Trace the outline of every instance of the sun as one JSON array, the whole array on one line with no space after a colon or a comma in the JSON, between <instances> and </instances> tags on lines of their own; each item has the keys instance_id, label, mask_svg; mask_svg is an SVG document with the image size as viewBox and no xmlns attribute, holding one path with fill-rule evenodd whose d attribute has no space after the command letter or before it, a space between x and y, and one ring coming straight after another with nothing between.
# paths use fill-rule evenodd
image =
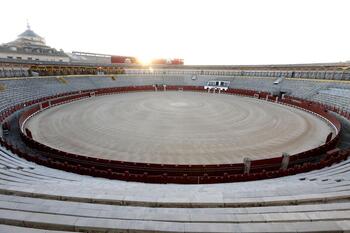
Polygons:
<instances>
[{"instance_id":1,"label":"sun","mask_svg":"<svg viewBox=\"0 0 350 233\"><path fill-rule=\"evenodd\" d=\"M152 60L153 59L149 56L140 56L136 59L144 66L147 66L151 64Z\"/></svg>"}]
</instances>

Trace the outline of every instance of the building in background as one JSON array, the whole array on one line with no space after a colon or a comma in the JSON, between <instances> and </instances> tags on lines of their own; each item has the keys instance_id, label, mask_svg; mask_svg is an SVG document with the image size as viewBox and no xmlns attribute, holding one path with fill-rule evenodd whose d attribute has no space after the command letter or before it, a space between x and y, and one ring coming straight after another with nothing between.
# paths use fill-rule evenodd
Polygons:
<instances>
[{"instance_id":1,"label":"building in background","mask_svg":"<svg viewBox=\"0 0 350 233\"><path fill-rule=\"evenodd\" d=\"M13 60L38 61L64 62L69 62L70 60L68 56L61 50L57 50L54 48L47 46L44 38L35 33L28 24L27 30L20 34L17 39L11 42L0 45L0 58L4 59Z\"/></svg>"},{"instance_id":2,"label":"building in background","mask_svg":"<svg viewBox=\"0 0 350 233\"><path fill-rule=\"evenodd\" d=\"M152 65L184 65L184 59L175 58L171 59L160 58L158 59L153 59L151 62Z\"/></svg>"},{"instance_id":3,"label":"building in background","mask_svg":"<svg viewBox=\"0 0 350 233\"><path fill-rule=\"evenodd\" d=\"M20 63L41 64L41 62L67 63L76 64L95 64L100 65L125 64L129 64L133 65L142 63L135 57L131 56L112 55L95 53L74 51L70 53L66 53L62 50L58 50L47 45L46 44L45 39L37 34L27 24L27 30L20 34L17 39L11 42L2 44L0 46L0 59L9 63ZM156 59L150 64L155 65L183 65L184 63L183 59Z\"/></svg>"},{"instance_id":4,"label":"building in background","mask_svg":"<svg viewBox=\"0 0 350 233\"><path fill-rule=\"evenodd\" d=\"M111 55L102 54L85 52L80 52L74 51L71 53L67 53L72 63L80 63L99 64L111 64Z\"/></svg>"},{"instance_id":5,"label":"building in background","mask_svg":"<svg viewBox=\"0 0 350 233\"><path fill-rule=\"evenodd\" d=\"M139 64L139 63L136 57L126 56L113 55L112 57L111 55L111 62L114 64Z\"/></svg>"},{"instance_id":6,"label":"building in background","mask_svg":"<svg viewBox=\"0 0 350 233\"><path fill-rule=\"evenodd\" d=\"M80 52L74 51L71 53L67 53L68 57L69 56L72 63L81 63L98 64L102 64L100 65L107 64L139 64L139 63L136 57L115 55L102 54L87 52Z\"/></svg>"}]
</instances>

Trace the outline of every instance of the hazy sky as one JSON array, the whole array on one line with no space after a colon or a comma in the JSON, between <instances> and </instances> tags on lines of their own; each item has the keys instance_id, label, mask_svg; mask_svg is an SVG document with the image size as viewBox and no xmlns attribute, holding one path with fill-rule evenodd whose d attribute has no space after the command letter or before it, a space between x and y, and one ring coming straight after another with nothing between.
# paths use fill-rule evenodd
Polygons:
<instances>
[{"instance_id":1,"label":"hazy sky","mask_svg":"<svg viewBox=\"0 0 350 233\"><path fill-rule=\"evenodd\" d=\"M350 60L350 1L332 0L327 1L317 0L212 0L105 0L1 0L0 9L0 43L9 42L26 29L26 20L28 19L33 30L46 39L48 45L67 51L78 51L135 56L145 59L161 57L168 58L176 57L184 58L186 64L252 64L334 62Z\"/></svg>"}]
</instances>

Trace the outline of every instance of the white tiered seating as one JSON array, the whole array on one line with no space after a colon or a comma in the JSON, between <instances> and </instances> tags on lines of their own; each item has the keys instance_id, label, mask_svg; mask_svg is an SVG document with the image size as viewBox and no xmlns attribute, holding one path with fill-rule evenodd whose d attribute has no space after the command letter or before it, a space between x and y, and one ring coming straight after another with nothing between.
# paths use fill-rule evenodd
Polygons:
<instances>
[{"instance_id":1,"label":"white tiered seating","mask_svg":"<svg viewBox=\"0 0 350 233\"><path fill-rule=\"evenodd\" d=\"M70 173L38 165L20 158L4 148L0 148L0 232L56 233L61 232L343 232L350 231L350 160L323 169L301 174L273 179L238 183L198 185L158 184L147 184L104 179ZM165 78L167 85L201 85L214 78L209 76L199 76L195 81L189 76L181 77L174 75L168 79L164 77L122 75L117 77L115 81L107 77L65 77L68 83L60 83L54 78L39 78L1 81L7 88L0 92L0 109L8 105L59 93L84 89L119 86L162 84ZM295 95L301 97L309 96L312 91L311 99L319 95L313 93L327 88L348 85L342 84L307 81L298 81L284 80L283 85ZM269 91L274 89L273 82L275 78L257 78L227 77L221 80L231 81L231 87Z\"/></svg>"}]
</instances>

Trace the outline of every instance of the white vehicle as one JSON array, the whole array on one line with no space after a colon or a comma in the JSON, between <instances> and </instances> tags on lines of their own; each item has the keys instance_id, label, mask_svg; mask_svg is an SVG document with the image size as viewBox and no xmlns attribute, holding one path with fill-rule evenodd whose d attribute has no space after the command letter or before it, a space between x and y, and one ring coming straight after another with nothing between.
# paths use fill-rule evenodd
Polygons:
<instances>
[{"instance_id":1,"label":"white vehicle","mask_svg":"<svg viewBox=\"0 0 350 233\"><path fill-rule=\"evenodd\" d=\"M283 81L283 77L281 77L277 78L274 82L274 85L277 85Z\"/></svg>"},{"instance_id":2,"label":"white vehicle","mask_svg":"<svg viewBox=\"0 0 350 233\"><path fill-rule=\"evenodd\" d=\"M206 86L204 86L204 89L209 91L213 89L214 91L216 90L223 91L227 91L230 83L230 81L222 81L212 80L207 82Z\"/></svg>"}]
</instances>

